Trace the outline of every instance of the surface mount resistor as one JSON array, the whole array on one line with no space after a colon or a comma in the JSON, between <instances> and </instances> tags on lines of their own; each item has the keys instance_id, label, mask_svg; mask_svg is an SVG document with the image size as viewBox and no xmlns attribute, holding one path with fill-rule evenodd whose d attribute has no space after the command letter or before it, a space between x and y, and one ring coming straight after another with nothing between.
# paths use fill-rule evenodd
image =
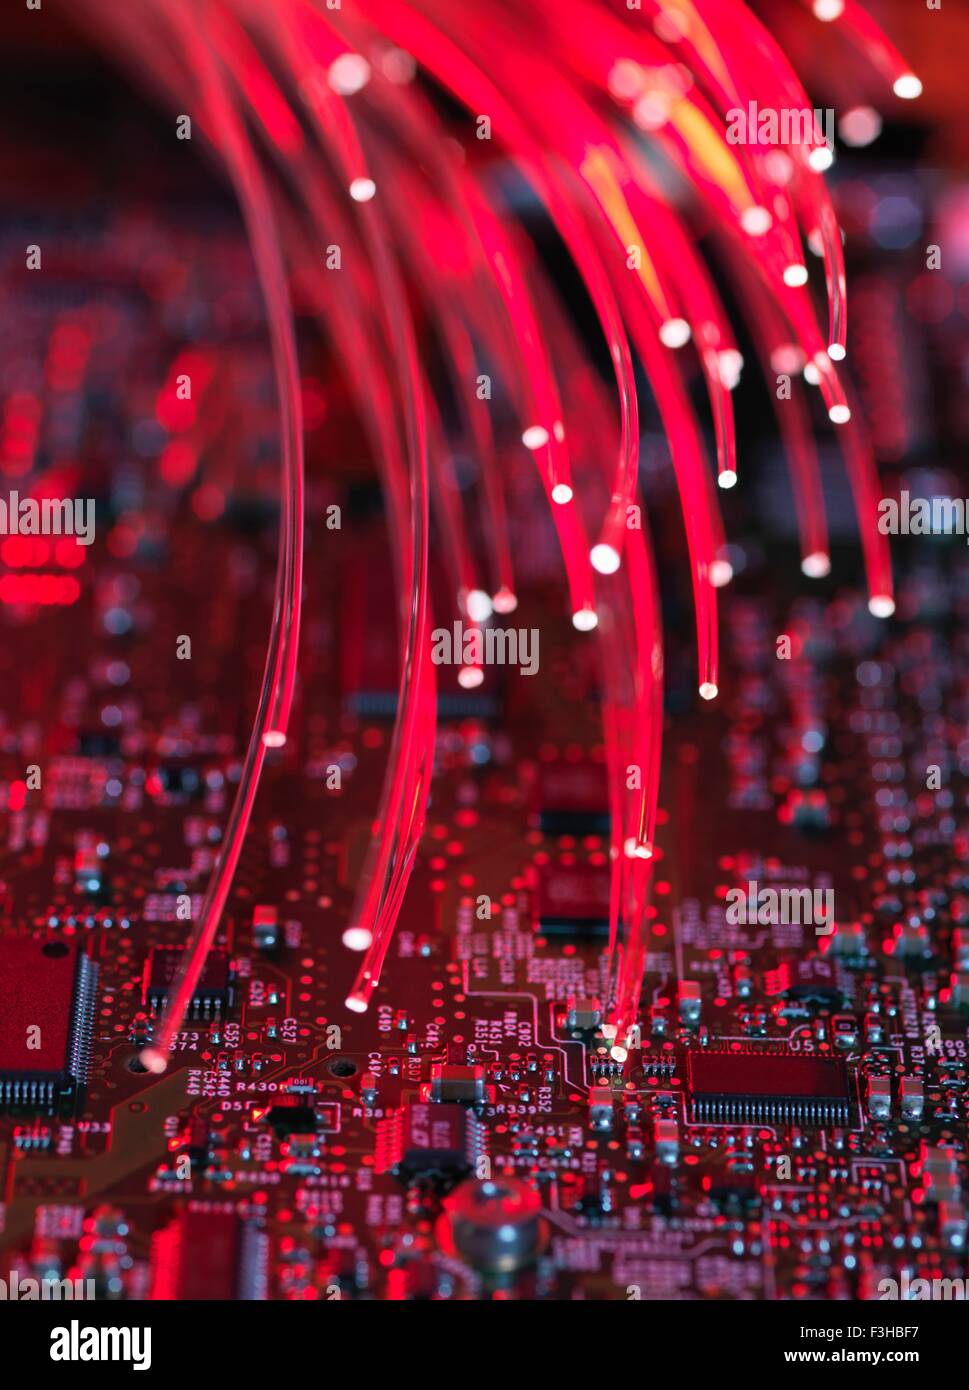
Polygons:
<instances>
[{"instance_id":1,"label":"surface mount resistor","mask_svg":"<svg viewBox=\"0 0 969 1390\"><path fill-rule=\"evenodd\" d=\"M892 1097L890 1077L880 1076L870 1076L867 1083L867 1107L869 1115L875 1119L886 1119L890 1117Z\"/></svg>"},{"instance_id":2,"label":"surface mount resistor","mask_svg":"<svg viewBox=\"0 0 969 1390\"><path fill-rule=\"evenodd\" d=\"M656 1155L659 1161L671 1165L676 1164L679 1153L679 1129L675 1120L657 1117L654 1122L654 1140Z\"/></svg>"},{"instance_id":3,"label":"surface mount resistor","mask_svg":"<svg viewBox=\"0 0 969 1390\"><path fill-rule=\"evenodd\" d=\"M252 929L254 946L258 951L266 953L276 950L280 942L278 915L276 908L271 905L257 905L253 911Z\"/></svg>"},{"instance_id":4,"label":"surface mount resistor","mask_svg":"<svg viewBox=\"0 0 969 1390\"><path fill-rule=\"evenodd\" d=\"M614 1099L612 1090L607 1086L594 1086L590 1089L589 1098L589 1117L592 1128L598 1131L608 1131L612 1129L614 1118Z\"/></svg>"},{"instance_id":5,"label":"surface mount resistor","mask_svg":"<svg viewBox=\"0 0 969 1390\"><path fill-rule=\"evenodd\" d=\"M924 1088L921 1079L917 1077L908 1076L902 1078L900 1084L900 1099L901 1111L903 1118L917 1120L922 1118L924 1107Z\"/></svg>"},{"instance_id":6,"label":"surface mount resistor","mask_svg":"<svg viewBox=\"0 0 969 1390\"><path fill-rule=\"evenodd\" d=\"M677 998L680 1021L687 1026L694 1026L700 1021L702 1000L700 984L696 981L686 980L680 980L678 987Z\"/></svg>"}]
</instances>

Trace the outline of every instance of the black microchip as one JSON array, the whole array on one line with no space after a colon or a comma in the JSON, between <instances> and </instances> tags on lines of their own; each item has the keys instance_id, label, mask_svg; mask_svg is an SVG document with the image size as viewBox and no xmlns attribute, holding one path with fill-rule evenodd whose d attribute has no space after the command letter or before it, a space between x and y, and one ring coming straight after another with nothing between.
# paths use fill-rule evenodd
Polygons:
<instances>
[{"instance_id":1,"label":"black microchip","mask_svg":"<svg viewBox=\"0 0 969 1390\"><path fill-rule=\"evenodd\" d=\"M844 992L839 986L837 978L837 964L833 958L817 956L799 960L795 963L785 961L779 968L773 982L776 986L776 992L785 994L789 999L838 1008L845 1002Z\"/></svg>"},{"instance_id":2,"label":"black microchip","mask_svg":"<svg viewBox=\"0 0 969 1390\"><path fill-rule=\"evenodd\" d=\"M117 736L99 731L94 732L82 732L78 738L78 751L80 756L95 759L120 757L121 745Z\"/></svg>"},{"instance_id":3,"label":"black microchip","mask_svg":"<svg viewBox=\"0 0 969 1390\"><path fill-rule=\"evenodd\" d=\"M282 1094L275 1096L266 1113L267 1122L281 1134L312 1132L316 1124L316 1111L311 1099L301 1095Z\"/></svg>"},{"instance_id":4,"label":"black microchip","mask_svg":"<svg viewBox=\"0 0 969 1390\"><path fill-rule=\"evenodd\" d=\"M48 1108L74 1093L86 1081L97 984L97 968L75 944L59 940L43 942L27 938L0 940L0 1103L9 1107Z\"/></svg>"},{"instance_id":5,"label":"black microchip","mask_svg":"<svg viewBox=\"0 0 969 1390\"><path fill-rule=\"evenodd\" d=\"M208 1017L221 1015L232 1002L232 990L229 955L225 951L213 950L208 955L201 976L191 999L189 1011L192 1016ZM184 954L180 947L153 947L145 971L143 987L143 1002L154 1012L158 1012L164 1005L173 988Z\"/></svg>"},{"instance_id":6,"label":"black microchip","mask_svg":"<svg viewBox=\"0 0 969 1390\"><path fill-rule=\"evenodd\" d=\"M605 765L591 762L543 764L539 770L536 789L541 831L550 835L607 834L611 823Z\"/></svg>"},{"instance_id":7,"label":"black microchip","mask_svg":"<svg viewBox=\"0 0 969 1390\"><path fill-rule=\"evenodd\" d=\"M569 864L554 863L539 866L534 877L535 888L534 895L537 924L543 933L578 937L608 936L610 908L610 871L608 866L584 862Z\"/></svg>"},{"instance_id":8,"label":"black microchip","mask_svg":"<svg viewBox=\"0 0 969 1390\"><path fill-rule=\"evenodd\" d=\"M729 1170L714 1178L708 1190L710 1199L722 1212L747 1212L759 1205L761 1198L758 1189L756 1176L753 1172Z\"/></svg>"},{"instance_id":9,"label":"black microchip","mask_svg":"<svg viewBox=\"0 0 969 1390\"><path fill-rule=\"evenodd\" d=\"M710 1052L690 1051L687 1056L687 1075L694 1123L790 1123L809 1126L839 1125L848 1123L850 1096L848 1070L840 1059L763 1050Z\"/></svg>"},{"instance_id":10,"label":"black microchip","mask_svg":"<svg viewBox=\"0 0 969 1390\"><path fill-rule=\"evenodd\" d=\"M201 795L204 789L201 777L197 769L188 766L166 765L158 769L158 778L164 793L172 800L184 801Z\"/></svg>"},{"instance_id":11,"label":"black microchip","mask_svg":"<svg viewBox=\"0 0 969 1390\"><path fill-rule=\"evenodd\" d=\"M378 1170L383 1171L393 1170L407 1180L436 1178L454 1180L475 1169L481 1145L481 1129L473 1113L459 1103L431 1103L417 1102L405 1106L382 1124L378 1144Z\"/></svg>"}]
</instances>

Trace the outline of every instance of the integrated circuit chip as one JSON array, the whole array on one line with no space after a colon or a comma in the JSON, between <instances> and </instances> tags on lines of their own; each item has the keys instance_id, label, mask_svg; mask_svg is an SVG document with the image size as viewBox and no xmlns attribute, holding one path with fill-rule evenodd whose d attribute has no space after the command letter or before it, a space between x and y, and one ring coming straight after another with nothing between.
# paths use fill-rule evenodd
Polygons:
<instances>
[{"instance_id":1,"label":"integrated circuit chip","mask_svg":"<svg viewBox=\"0 0 969 1390\"><path fill-rule=\"evenodd\" d=\"M232 999L232 985L228 952L213 950L209 954L190 1004L190 1015L197 1017L220 1016L230 1006ZM151 950L146 966L143 984L143 1003L156 1013L164 1006L174 985L184 953L180 947L156 947Z\"/></svg>"},{"instance_id":2,"label":"integrated circuit chip","mask_svg":"<svg viewBox=\"0 0 969 1390\"><path fill-rule=\"evenodd\" d=\"M790 1123L808 1126L845 1125L849 1120L850 1087L847 1066L839 1059L793 1053L751 1049L743 1051L690 1051L687 1055L687 1072L692 1118L695 1123Z\"/></svg>"},{"instance_id":3,"label":"integrated circuit chip","mask_svg":"<svg viewBox=\"0 0 969 1390\"><path fill-rule=\"evenodd\" d=\"M59 1099L68 1097L86 1082L98 969L75 944L60 940L43 942L35 939L21 938L0 940L0 1103L10 1107L49 1108Z\"/></svg>"},{"instance_id":4,"label":"integrated circuit chip","mask_svg":"<svg viewBox=\"0 0 969 1390\"><path fill-rule=\"evenodd\" d=\"M474 1114L459 1103L433 1103L417 1102L405 1106L381 1123L378 1138L377 1168L379 1172L393 1171L409 1181L419 1178L455 1180L475 1169L482 1144L482 1130Z\"/></svg>"},{"instance_id":5,"label":"integrated circuit chip","mask_svg":"<svg viewBox=\"0 0 969 1390\"><path fill-rule=\"evenodd\" d=\"M583 863L564 864L552 863L539 866L534 879L534 900L536 921L542 931L556 935L603 936L609 931L610 872L607 865Z\"/></svg>"},{"instance_id":6,"label":"integrated circuit chip","mask_svg":"<svg viewBox=\"0 0 969 1390\"><path fill-rule=\"evenodd\" d=\"M398 705L400 675L398 661L399 642L397 581L386 548L386 532L381 526L365 531L370 543L359 547L348 563L341 589L339 617L339 677L345 709L362 719L392 720ZM486 680L479 686L463 686L458 679L462 664L465 630L455 633L453 621L445 628L452 637L450 652L453 659L437 667L437 709L441 719L479 718L490 721L500 713L504 666L487 663ZM453 604L449 580L439 566L432 563L429 576L434 612L450 614Z\"/></svg>"},{"instance_id":7,"label":"integrated circuit chip","mask_svg":"<svg viewBox=\"0 0 969 1390\"><path fill-rule=\"evenodd\" d=\"M607 834L611 823L605 765L591 761L563 762L541 764L537 775L536 794L541 830L548 835Z\"/></svg>"},{"instance_id":8,"label":"integrated circuit chip","mask_svg":"<svg viewBox=\"0 0 969 1390\"><path fill-rule=\"evenodd\" d=\"M281 1134L287 1135L298 1132L312 1132L316 1122L316 1112L312 1097L294 1094L276 1094L267 1110L264 1106L258 1107L260 1114L265 1116L268 1123Z\"/></svg>"},{"instance_id":9,"label":"integrated circuit chip","mask_svg":"<svg viewBox=\"0 0 969 1390\"><path fill-rule=\"evenodd\" d=\"M152 1243L152 1299L163 1301L180 1300L260 1300L266 1298L266 1260L268 1243L265 1234L250 1222L244 1222L233 1212L189 1208L180 1212L173 1222L156 1234Z\"/></svg>"}]
</instances>

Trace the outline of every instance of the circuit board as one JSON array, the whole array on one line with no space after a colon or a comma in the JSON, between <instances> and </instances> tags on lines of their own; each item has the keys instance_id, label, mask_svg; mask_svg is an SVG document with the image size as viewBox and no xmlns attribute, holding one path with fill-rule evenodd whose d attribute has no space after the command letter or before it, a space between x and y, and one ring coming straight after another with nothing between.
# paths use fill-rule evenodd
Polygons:
<instances>
[{"instance_id":1,"label":"circuit board","mask_svg":"<svg viewBox=\"0 0 969 1390\"><path fill-rule=\"evenodd\" d=\"M0 1272L5 1280L82 1279L103 1300L876 1300L888 1281L966 1279L969 1185L965 1133L969 1027L968 560L958 537L909 542L896 557L896 618L871 615L833 466L824 465L833 536L831 576L808 583L800 572L777 450L743 418L756 458L747 494L725 502L735 579L722 591L719 699L698 701L685 544L661 434L649 419L644 473L662 582L666 652L663 754L637 1019L621 1038L610 1027L610 805L596 637L576 630L561 596L560 561L537 481L514 474L508 526L519 589L515 625L541 634L540 670L500 669L470 689L442 668L427 819L389 949L366 1013L348 1008L359 964L351 933L398 709L400 646L391 524L337 358L312 333L313 301L294 275L307 449L303 614L296 705L285 746L270 748L227 903L163 1075L144 1066L214 868L242 771L272 615L278 517L276 408L260 291L235 211L183 172L173 182L193 216L122 194L70 219L33 207L0 224L4 303L0 435L9 485L42 466L61 488L98 499L98 542L8 535L0 542L0 1200ZM859 255L858 374L863 387L885 368L879 306L902 300L908 276L868 249ZM916 401L907 376L895 401L911 434L963 434ZM43 217L44 282L11 270Z\"/></svg>"}]
</instances>

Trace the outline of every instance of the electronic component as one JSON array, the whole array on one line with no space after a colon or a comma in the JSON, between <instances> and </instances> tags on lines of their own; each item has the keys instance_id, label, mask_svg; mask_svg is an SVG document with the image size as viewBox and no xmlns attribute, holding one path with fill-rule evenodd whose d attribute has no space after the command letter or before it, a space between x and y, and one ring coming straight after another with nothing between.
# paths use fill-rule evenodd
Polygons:
<instances>
[{"instance_id":1,"label":"electronic component","mask_svg":"<svg viewBox=\"0 0 969 1390\"><path fill-rule=\"evenodd\" d=\"M424 1180L453 1181L469 1172L474 1172L483 1150L483 1132L473 1112L456 1103L433 1104L416 1102L405 1106L379 1124L377 1167L379 1172L394 1171L407 1181Z\"/></svg>"},{"instance_id":2,"label":"electronic component","mask_svg":"<svg viewBox=\"0 0 969 1390\"><path fill-rule=\"evenodd\" d=\"M541 1214L541 1199L533 1187L515 1177L464 1182L445 1201L445 1216L439 1226L439 1239L446 1248L478 1270L494 1274L523 1268L537 1259L547 1237Z\"/></svg>"},{"instance_id":3,"label":"electronic component","mask_svg":"<svg viewBox=\"0 0 969 1390\"><path fill-rule=\"evenodd\" d=\"M558 936L565 935L602 937L608 933L610 897L610 874L606 865L552 863L539 866L535 879L535 910L537 924L543 932Z\"/></svg>"},{"instance_id":4,"label":"electronic component","mask_svg":"<svg viewBox=\"0 0 969 1390\"><path fill-rule=\"evenodd\" d=\"M654 1122L654 1140L656 1156L660 1162L671 1165L676 1163L679 1155L679 1129L675 1120L658 1116Z\"/></svg>"},{"instance_id":5,"label":"electronic component","mask_svg":"<svg viewBox=\"0 0 969 1390\"><path fill-rule=\"evenodd\" d=\"M835 923L835 932L830 938L830 950L835 956L851 957L855 958L864 956L867 952L867 943L864 929L860 921Z\"/></svg>"},{"instance_id":6,"label":"electronic component","mask_svg":"<svg viewBox=\"0 0 969 1390\"><path fill-rule=\"evenodd\" d=\"M261 952L270 953L276 950L280 943L280 936L278 914L274 906L270 905L259 905L254 908L252 924L253 942L256 949Z\"/></svg>"},{"instance_id":7,"label":"electronic component","mask_svg":"<svg viewBox=\"0 0 969 1390\"><path fill-rule=\"evenodd\" d=\"M832 1040L835 1046L846 1051L852 1050L858 1045L859 1035L858 1021L853 1015L837 1015L831 1018L831 1030Z\"/></svg>"},{"instance_id":8,"label":"electronic component","mask_svg":"<svg viewBox=\"0 0 969 1390\"><path fill-rule=\"evenodd\" d=\"M190 1207L181 1211L174 1221L156 1234L152 1243L152 1298L158 1300L260 1300L266 1298L266 1259L268 1244L265 1234L250 1222L243 1222L234 1213Z\"/></svg>"},{"instance_id":9,"label":"electronic component","mask_svg":"<svg viewBox=\"0 0 969 1390\"><path fill-rule=\"evenodd\" d=\"M275 1095L268 1107L256 1106L259 1118L264 1120L280 1134L290 1135L296 1132L311 1131L316 1123L316 1114L313 1102L313 1097L300 1094L283 1093Z\"/></svg>"},{"instance_id":10,"label":"electronic component","mask_svg":"<svg viewBox=\"0 0 969 1390\"><path fill-rule=\"evenodd\" d=\"M760 1203L760 1195L755 1174L749 1166L734 1163L729 1165L725 1173L714 1181L710 1187L710 1198L721 1212L747 1217Z\"/></svg>"},{"instance_id":11,"label":"electronic component","mask_svg":"<svg viewBox=\"0 0 969 1390\"><path fill-rule=\"evenodd\" d=\"M952 1004L963 1009L969 1008L969 971L961 970L952 973L950 980L950 996Z\"/></svg>"},{"instance_id":12,"label":"electronic component","mask_svg":"<svg viewBox=\"0 0 969 1390\"><path fill-rule=\"evenodd\" d=\"M843 1001L843 994L837 983L834 961L819 955L812 955L792 963L786 961L779 969L777 979L778 992L783 993L790 999L831 1008L838 1008Z\"/></svg>"},{"instance_id":13,"label":"electronic component","mask_svg":"<svg viewBox=\"0 0 969 1390\"><path fill-rule=\"evenodd\" d=\"M928 1144L923 1141L920 1152L919 1167L925 1200L930 1202L953 1201L959 1199L961 1186L957 1156L951 1148Z\"/></svg>"},{"instance_id":14,"label":"electronic component","mask_svg":"<svg viewBox=\"0 0 969 1390\"><path fill-rule=\"evenodd\" d=\"M446 1063L437 1063L431 1065L430 1097L433 1102L464 1102L474 1104L482 1103L486 1098L486 1075L484 1067L480 1065L462 1065Z\"/></svg>"},{"instance_id":15,"label":"electronic component","mask_svg":"<svg viewBox=\"0 0 969 1390\"><path fill-rule=\"evenodd\" d=\"M700 1051L694 1048L687 1053L688 1086L694 1122L701 1123L792 1123L805 1126L845 1125L849 1117L850 1094L847 1069L840 1059L752 1049L743 1052L723 1051Z\"/></svg>"},{"instance_id":16,"label":"electronic component","mask_svg":"<svg viewBox=\"0 0 969 1390\"><path fill-rule=\"evenodd\" d=\"M48 1108L86 1084L98 973L97 968L77 945L57 939L44 942L28 938L0 938L0 1102L6 1107Z\"/></svg>"},{"instance_id":17,"label":"electronic component","mask_svg":"<svg viewBox=\"0 0 969 1390\"><path fill-rule=\"evenodd\" d=\"M868 1077L867 1084L867 1104L868 1114L874 1119L888 1119L891 1114L892 1095L891 1090L891 1077L878 1075Z\"/></svg>"},{"instance_id":18,"label":"electronic component","mask_svg":"<svg viewBox=\"0 0 969 1390\"><path fill-rule=\"evenodd\" d=\"M605 768L602 764L585 761L544 763L539 766L536 783L536 795L542 832L549 835L605 834L610 828L610 818Z\"/></svg>"},{"instance_id":19,"label":"electronic component","mask_svg":"<svg viewBox=\"0 0 969 1390\"><path fill-rule=\"evenodd\" d=\"M196 1017L218 1017L231 1006L232 992L229 955L224 951L214 950L208 956L200 980L190 1002L190 1013ZM175 982L183 956L182 949L175 947L154 947L151 951L146 965L143 986L143 1001L154 1012L158 1012L164 1005Z\"/></svg>"},{"instance_id":20,"label":"electronic component","mask_svg":"<svg viewBox=\"0 0 969 1390\"><path fill-rule=\"evenodd\" d=\"M592 1086L589 1092L589 1118L592 1129L599 1131L608 1131L612 1129L614 1117L614 1096L612 1090L607 1086Z\"/></svg>"},{"instance_id":21,"label":"electronic component","mask_svg":"<svg viewBox=\"0 0 969 1390\"><path fill-rule=\"evenodd\" d=\"M698 1023L701 1015L702 1001L702 995L699 983L691 980L681 980L678 984L677 995L679 1015L681 1020L685 1025L692 1026Z\"/></svg>"},{"instance_id":22,"label":"electronic component","mask_svg":"<svg viewBox=\"0 0 969 1390\"><path fill-rule=\"evenodd\" d=\"M910 1120L921 1120L924 1109L924 1087L920 1078L912 1076L906 1076L900 1080L900 1103L902 1118Z\"/></svg>"},{"instance_id":23,"label":"electronic component","mask_svg":"<svg viewBox=\"0 0 969 1390\"><path fill-rule=\"evenodd\" d=\"M597 1030L603 1019L601 1002L595 998L588 999L571 996L568 1001L566 1016L566 1025L570 1030L587 1032Z\"/></svg>"}]
</instances>

